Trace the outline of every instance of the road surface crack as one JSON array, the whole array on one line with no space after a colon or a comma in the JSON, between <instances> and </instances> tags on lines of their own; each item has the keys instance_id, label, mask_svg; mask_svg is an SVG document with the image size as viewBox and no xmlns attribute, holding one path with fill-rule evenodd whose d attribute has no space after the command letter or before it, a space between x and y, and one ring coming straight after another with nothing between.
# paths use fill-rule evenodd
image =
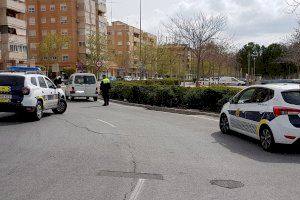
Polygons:
<instances>
[{"instance_id":1,"label":"road surface crack","mask_svg":"<svg viewBox=\"0 0 300 200\"><path fill-rule=\"evenodd\" d=\"M127 144L127 146L129 150L129 152L131 156L131 160L133 168L133 173L137 173L137 164L136 159L134 155L134 148L129 144ZM128 195L129 195L134 191L135 187L136 183L135 185L136 179L133 179L130 184L131 186L130 191L128 191L128 192L124 194L124 196L123 200L127 200Z\"/></svg>"},{"instance_id":2,"label":"road surface crack","mask_svg":"<svg viewBox=\"0 0 300 200\"><path fill-rule=\"evenodd\" d=\"M59 119L77 128L85 130L91 133L102 135L107 135L112 133L107 133L95 131L87 127L80 126L66 119L58 118L57 116L57 119Z\"/></svg>"}]
</instances>

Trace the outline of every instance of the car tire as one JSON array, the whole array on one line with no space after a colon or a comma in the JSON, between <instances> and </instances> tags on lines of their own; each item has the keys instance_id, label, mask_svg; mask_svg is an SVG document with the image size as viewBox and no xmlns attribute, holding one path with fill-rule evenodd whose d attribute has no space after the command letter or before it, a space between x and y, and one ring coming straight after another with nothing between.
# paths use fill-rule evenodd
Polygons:
<instances>
[{"instance_id":1,"label":"car tire","mask_svg":"<svg viewBox=\"0 0 300 200\"><path fill-rule=\"evenodd\" d=\"M265 125L260 128L260 144L263 149L264 150L268 152L272 152L275 148L275 142L273 134L271 130L268 126Z\"/></svg>"},{"instance_id":2,"label":"car tire","mask_svg":"<svg viewBox=\"0 0 300 200\"><path fill-rule=\"evenodd\" d=\"M95 102L98 101L98 97L93 97L93 99Z\"/></svg>"},{"instance_id":3,"label":"car tire","mask_svg":"<svg viewBox=\"0 0 300 200\"><path fill-rule=\"evenodd\" d=\"M70 101L74 101L75 99L76 98L72 97L71 96Z\"/></svg>"},{"instance_id":4,"label":"car tire","mask_svg":"<svg viewBox=\"0 0 300 200\"><path fill-rule=\"evenodd\" d=\"M226 114L223 113L220 118L219 126L222 133L225 134L229 134L231 132L230 129L229 122L227 117Z\"/></svg>"},{"instance_id":5,"label":"car tire","mask_svg":"<svg viewBox=\"0 0 300 200\"><path fill-rule=\"evenodd\" d=\"M89 97L86 97L86 100L89 100Z\"/></svg>"},{"instance_id":6,"label":"car tire","mask_svg":"<svg viewBox=\"0 0 300 200\"><path fill-rule=\"evenodd\" d=\"M56 114L62 114L66 111L67 107L67 103L64 99L60 99L58 105L58 107L54 109L51 110Z\"/></svg>"},{"instance_id":7,"label":"car tire","mask_svg":"<svg viewBox=\"0 0 300 200\"><path fill-rule=\"evenodd\" d=\"M41 119L43 115L43 105L41 101L37 101L37 104L35 109L33 113L32 114L32 118L34 121L38 121L41 120Z\"/></svg>"}]
</instances>

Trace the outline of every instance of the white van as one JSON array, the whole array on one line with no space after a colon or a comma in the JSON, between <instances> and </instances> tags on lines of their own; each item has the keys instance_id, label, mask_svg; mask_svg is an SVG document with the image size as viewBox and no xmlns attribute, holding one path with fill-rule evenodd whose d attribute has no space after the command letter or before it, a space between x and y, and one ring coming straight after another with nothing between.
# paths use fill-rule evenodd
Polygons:
<instances>
[{"instance_id":1,"label":"white van","mask_svg":"<svg viewBox=\"0 0 300 200\"><path fill-rule=\"evenodd\" d=\"M98 99L98 87L95 75L90 73L77 73L72 75L71 75L69 79L68 84L65 91L67 99L75 100L73 99L75 98L84 97L88 100L91 96L96 102Z\"/></svg>"}]
</instances>

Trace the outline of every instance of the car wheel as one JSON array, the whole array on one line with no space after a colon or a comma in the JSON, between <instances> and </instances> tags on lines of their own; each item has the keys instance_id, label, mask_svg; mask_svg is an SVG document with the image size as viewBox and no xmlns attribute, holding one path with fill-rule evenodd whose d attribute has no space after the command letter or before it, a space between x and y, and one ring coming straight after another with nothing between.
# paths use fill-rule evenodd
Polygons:
<instances>
[{"instance_id":1,"label":"car wheel","mask_svg":"<svg viewBox=\"0 0 300 200\"><path fill-rule=\"evenodd\" d=\"M58 105L58 107L54 109L51 110L56 114L62 114L66 111L67 107L67 103L64 99L60 99Z\"/></svg>"},{"instance_id":2,"label":"car wheel","mask_svg":"<svg viewBox=\"0 0 300 200\"><path fill-rule=\"evenodd\" d=\"M43 106L41 101L38 101L35 109L33 113L32 112L32 116L33 120L37 121L41 120L41 119L43 115Z\"/></svg>"},{"instance_id":3,"label":"car wheel","mask_svg":"<svg viewBox=\"0 0 300 200\"><path fill-rule=\"evenodd\" d=\"M73 101L76 99L73 97L72 96L70 100Z\"/></svg>"},{"instance_id":4,"label":"car wheel","mask_svg":"<svg viewBox=\"0 0 300 200\"><path fill-rule=\"evenodd\" d=\"M275 143L273 135L271 129L267 126L262 126L260 130L260 141L261 145L264 150L269 152L273 151L275 147Z\"/></svg>"},{"instance_id":5,"label":"car wheel","mask_svg":"<svg viewBox=\"0 0 300 200\"><path fill-rule=\"evenodd\" d=\"M89 97L86 97L86 100L89 100Z\"/></svg>"},{"instance_id":6,"label":"car wheel","mask_svg":"<svg viewBox=\"0 0 300 200\"><path fill-rule=\"evenodd\" d=\"M219 123L220 129L223 134L229 134L230 132L230 128L228 119L226 115L227 114L222 114L220 118L220 122Z\"/></svg>"},{"instance_id":7,"label":"car wheel","mask_svg":"<svg viewBox=\"0 0 300 200\"><path fill-rule=\"evenodd\" d=\"M98 97L93 97L93 101L94 99L95 103L98 99Z\"/></svg>"}]
</instances>

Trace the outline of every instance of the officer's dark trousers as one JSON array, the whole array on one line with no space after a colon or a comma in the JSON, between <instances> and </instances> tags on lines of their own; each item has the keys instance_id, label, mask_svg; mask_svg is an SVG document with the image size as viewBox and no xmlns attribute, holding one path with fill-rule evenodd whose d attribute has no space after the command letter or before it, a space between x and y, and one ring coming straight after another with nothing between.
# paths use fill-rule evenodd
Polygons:
<instances>
[{"instance_id":1,"label":"officer's dark trousers","mask_svg":"<svg viewBox=\"0 0 300 200\"><path fill-rule=\"evenodd\" d=\"M103 92L102 94L104 101L104 105L109 105L109 92Z\"/></svg>"}]
</instances>

